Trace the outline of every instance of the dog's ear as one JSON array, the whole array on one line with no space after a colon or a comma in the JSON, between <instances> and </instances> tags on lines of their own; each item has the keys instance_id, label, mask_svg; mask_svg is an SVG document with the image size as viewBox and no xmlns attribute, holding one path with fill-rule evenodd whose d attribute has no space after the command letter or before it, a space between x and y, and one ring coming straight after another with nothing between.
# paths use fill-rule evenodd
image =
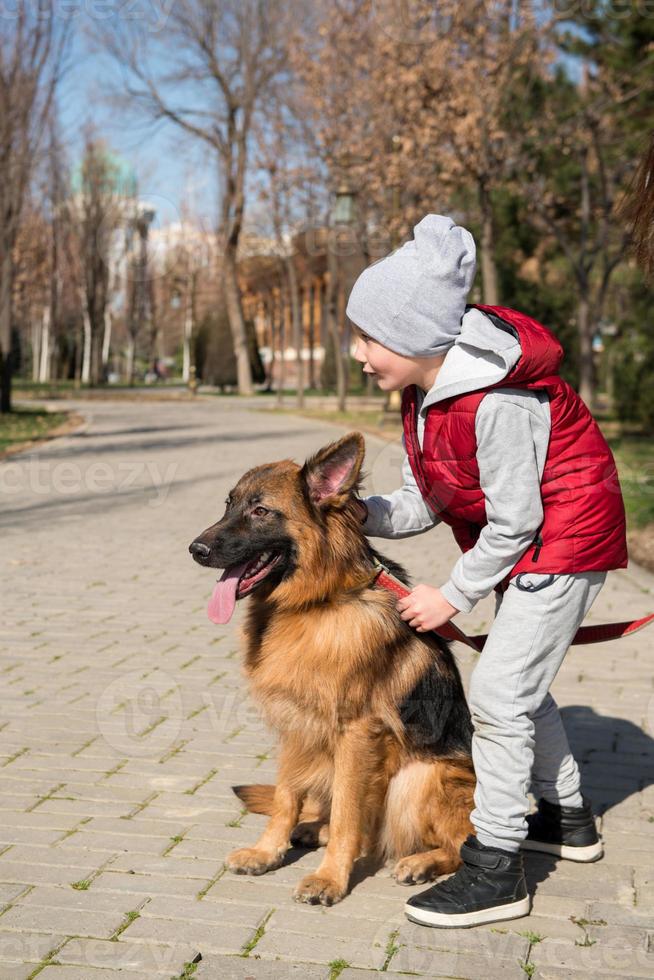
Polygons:
<instances>
[{"instance_id":1,"label":"dog's ear","mask_svg":"<svg viewBox=\"0 0 654 980\"><path fill-rule=\"evenodd\" d=\"M365 453L365 443L363 435L359 432L353 432L324 447L306 461L301 470L301 476L305 481L311 498L315 504L344 502L351 490L356 486Z\"/></svg>"}]
</instances>

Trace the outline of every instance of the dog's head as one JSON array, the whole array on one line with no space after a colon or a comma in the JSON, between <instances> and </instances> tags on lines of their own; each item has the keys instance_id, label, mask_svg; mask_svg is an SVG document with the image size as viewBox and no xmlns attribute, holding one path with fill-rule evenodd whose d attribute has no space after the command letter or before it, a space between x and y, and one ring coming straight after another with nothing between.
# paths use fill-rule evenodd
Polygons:
<instances>
[{"instance_id":1,"label":"dog's head","mask_svg":"<svg viewBox=\"0 0 654 980\"><path fill-rule=\"evenodd\" d=\"M365 450L364 437L358 432L354 432L324 447L301 466L289 459L255 467L244 474L228 495L224 517L200 534L189 546L193 558L202 565L226 569L215 587L209 606L209 616L214 622L227 623L232 616L236 601L256 591L263 599L277 590L276 598L311 601L333 588L333 576L361 561L363 535L355 502Z\"/></svg>"}]
</instances>

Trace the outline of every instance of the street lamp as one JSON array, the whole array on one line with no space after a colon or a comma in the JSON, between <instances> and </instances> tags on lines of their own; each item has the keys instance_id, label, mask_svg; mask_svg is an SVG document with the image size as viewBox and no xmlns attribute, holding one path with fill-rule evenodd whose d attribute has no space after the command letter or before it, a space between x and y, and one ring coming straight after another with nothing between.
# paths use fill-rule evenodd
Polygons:
<instances>
[{"instance_id":1,"label":"street lamp","mask_svg":"<svg viewBox=\"0 0 654 980\"><path fill-rule=\"evenodd\" d=\"M331 216L333 226L342 225L352 226L354 220L355 196L350 186L345 181L341 181L335 193L335 201Z\"/></svg>"},{"instance_id":2,"label":"street lamp","mask_svg":"<svg viewBox=\"0 0 654 980\"><path fill-rule=\"evenodd\" d=\"M350 154L343 154L339 161L338 168L341 172L334 194L334 201L330 215L330 226L333 231L328 238L329 299L328 306L331 331L336 363L338 402L338 408L344 412L346 405L347 372L344 355L349 354L349 338L346 334L343 311L342 292L343 285L342 278L343 269L342 257L351 255L357 238L351 234L356 220L356 192L349 180L348 172L354 160Z\"/></svg>"}]
</instances>

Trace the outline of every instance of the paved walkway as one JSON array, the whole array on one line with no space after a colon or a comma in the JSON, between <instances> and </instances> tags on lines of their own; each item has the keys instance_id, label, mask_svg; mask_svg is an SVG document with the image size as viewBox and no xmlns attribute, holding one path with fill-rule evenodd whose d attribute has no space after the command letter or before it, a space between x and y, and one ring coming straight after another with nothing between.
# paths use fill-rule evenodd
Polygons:
<instances>
[{"instance_id":1,"label":"paved walkway","mask_svg":"<svg viewBox=\"0 0 654 980\"><path fill-rule=\"evenodd\" d=\"M248 402L226 398L177 403L85 402L75 406L88 420L85 430L0 465L1 603L0 684L0 980L22 980L37 974L45 980L105 980L119 973L128 980L191 976L208 980L328 980L366 980L377 975L481 978L654 977L654 669L652 635L570 651L554 685L589 794L601 818L606 850L605 860L587 867L526 855L534 911L529 918L467 930L431 930L409 923L401 912L406 897L425 886L402 888L384 871L361 881L342 903L330 909L296 905L291 898L292 884L320 861L315 852L292 850L284 867L259 879L225 874L222 859L232 848L254 842L266 818L243 813L229 786L238 782L275 781L275 745L244 693L235 636L243 606L228 627L214 627L204 615L213 576L192 562L186 548L195 534L221 515L226 492L250 465L287 456L300 460L345 430L310 420L251 411ZM611 574L589 621L630 618L654 608L654 577L635 567ZM420 537L382 545L387 554L404 562L416 581L442 582L457 555L446 528ZM390 490L397 479L402 445L367 437L367 492ZM493 601L488 599L460 622L473 630L488 629ZM462 647L457 652L466 683L475 656Z\"/></svg>"}]
</instances>

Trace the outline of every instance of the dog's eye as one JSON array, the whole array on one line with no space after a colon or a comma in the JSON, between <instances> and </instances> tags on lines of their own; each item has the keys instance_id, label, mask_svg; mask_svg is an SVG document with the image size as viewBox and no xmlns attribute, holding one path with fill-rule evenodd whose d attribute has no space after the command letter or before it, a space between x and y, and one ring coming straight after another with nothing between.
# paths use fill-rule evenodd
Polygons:
<instances>
[{"instance_id":1,"label":"dog's eye","mask_svg":"<svg viewBox=\"0 0 654 980\"><path fill-rule=\"evenodd\" d=\"M256 506L252 512L255 516L264 516L269 513L268 509L262 506Z\"/></svg>"}]
</instances>

